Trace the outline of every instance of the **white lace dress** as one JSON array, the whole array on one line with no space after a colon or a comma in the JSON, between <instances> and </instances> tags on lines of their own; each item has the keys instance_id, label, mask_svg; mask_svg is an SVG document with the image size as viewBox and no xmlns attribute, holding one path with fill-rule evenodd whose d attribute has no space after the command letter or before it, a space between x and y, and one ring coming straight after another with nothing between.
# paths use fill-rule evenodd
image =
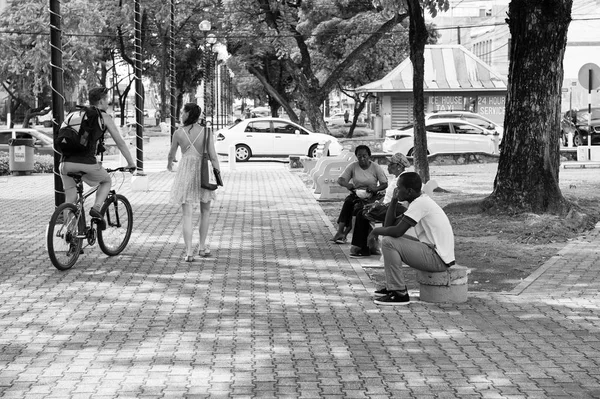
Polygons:
<instances>
[{"instance_id":1,"label":"white lace dress","mask_svg":"<svg viewBox=\"0 0 600 399\"><path fill-rule=\"evenodd\" d=\"M203 137L206 132L204 129L201 135L200 133L192 143L189 136L184 130L184 133L190 143L183 153L178 165L178 167L171 190L170 202L174 204L181 204L185 203L192 204L206 203L216 199L216 190L208 190L201 188L201 167L202 155L196 149L193 144L198 138Z\"/></svg>"}]
</instances>

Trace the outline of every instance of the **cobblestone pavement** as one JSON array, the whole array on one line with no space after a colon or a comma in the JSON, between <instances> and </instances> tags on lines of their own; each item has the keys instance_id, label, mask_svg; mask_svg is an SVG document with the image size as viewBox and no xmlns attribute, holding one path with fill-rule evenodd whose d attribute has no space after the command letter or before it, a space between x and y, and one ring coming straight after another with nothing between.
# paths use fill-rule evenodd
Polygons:
<instances>
[{"instance_id":1,"label":"cobblestone pavement","mask_svg":"<svg viewBox=\"0 0 600 399\"><path fill-rule=\"evenodd\" d=\"M600 239L597 232L571 243L511 293L473 293L464 304L427 304L416 301L405 307L379 307L372 302L372 283L357 263L347 258L343 248L329 242L333 228L298 176L281 164L247 163L224 173L226 185L213 207L210 241L213 257L183 263L184 247L179 224L180 210L166 202L173 174L156 168L148 172L149 192L130 192L129 176L121 189L134 206L135 229L128 247L120 256L108 258L96 247L88 248L71 271L60 272L51 265L44 244L45 226L54 207L53 176L43 175L0 177L1 224L0 235L0 398L269 398L600 398Z\"/></svg>"}]
</instances>

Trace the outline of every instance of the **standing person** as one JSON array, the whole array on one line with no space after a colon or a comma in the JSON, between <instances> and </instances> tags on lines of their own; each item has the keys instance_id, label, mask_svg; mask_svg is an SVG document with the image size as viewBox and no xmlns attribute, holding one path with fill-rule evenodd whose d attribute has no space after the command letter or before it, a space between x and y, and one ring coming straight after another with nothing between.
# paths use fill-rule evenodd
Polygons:
<instances>
[{"instance_id":1,"label":"standing person","mask_svg":"<svg viewBox=\"0 0 600 399\"><path fill-rule=\"evenodd\" d=\"M299 124L303 126L305 126L306 118L306 113L304 109L301 109L299 117Z\"/></svg>"},{"instance_id":2,"label":"standing person","mask_svg":"<svg viewBox=\"0 0 600 399\"><path fill-rule=\"evenodd\" d=\"M181 205L184 242L186 247L185 262L192 262L194 258L194 252L192 243L193 235L193 210L194 204L200 204L200 223L199 227L200 243L199 255L205 257L210 256L210 251L206 245L209 224L211 201L216 199L216 191L201 188L201 167L205 135L208 135L207 144L207 152L213 167L220 170L218 158L214 145L214 141L212 136L199 121L201 110L197 104L187 102L181 112L180 119L183 126L175 131L170 151L168 155L168 162L167 169L173 172L173 163L178 147L181 147L182 154L172 187L170 201L175 204Z\"/></svg>"},{"instance_id":3,"label":"standing person","mask_svg":"<svg viewBox=\"0 0 600 399\"><path fill-rule=\"evenodd\" d=\"M338 230L331 241L340 244L348 242L346 237L352 228L352 218L357 212L361 210L365 202L375 197L381 190L385 190L388 185L387 177L380 165L371 161L371 152L369 147L365 145L358 145L355 150L355 154L358 160L347 166L336 182L341 186L347 188L351 193L345 198L338 220Z\"/></svg>"},{"instance_id":4,"label":"standing person","mask_svg":"<svg viewBox=\"0 0 600 399\"><path fill-rule=\"evenodd\" d=\"M344 123L348 123L349 121L349 111L346 109L344 113Z\"/></svg>"},{"instance_id":5,"label":"standing person","mask_svg":"<svg viewBox=\"0 0 600 399\"><path fill-rule=\"evenodd\" d=\"M375 228L369 236L369 240L375 240L377 235L382 235L382 249L384 261L385 277L385 287L374 292L378 298L373 301L381 305L404 305L410 302L404 274L402 267L404 262L410 267L423 271L434 272L443 272L455 264L454 243L454 237L452 228L447 216L440 206L426 194L421 192L422 184L420 176L414 172L406 172L399 176L395 192L387 212L384 227ZM408 201L409 205L400 220L395 224L395 211L398 201ZM414 227L417 238L404 235L410 227Z\"/></svg>"},{"instance_id":6,"label":"standing person","mask_svg":"<svg viewBox=\"0 0 600 399\"><path fill-rule=\"evenodd\" d=\"M75 202L77 194L75 180L66 174L84 172L82 179L90 186L98 186L94 204L89 213L92 218L99 220L98 229L104 229L105 225L100 210L111 189L112 183L111 178L96 157L98 150L98 142L107 129L119 150L126 159L128 168L135 170L135 162L112 117L106 111L108 107L108 89L101 87L90 89L88 96L89 106L97 108L100 112L105 130L91 140L86 151L74 154L63 154L59 168L64 189L66 202Z\"/></svg>"},{"instance_id":7,"label":"standing person","mask_svg":"<svg viewBox=\"0 0 600 399\"><path fill-rule=\"evenodd\" d=\"M389 205L397 184L389 184L386 190L386 194L381 203L375 202L369 206L365 206L362 211L357 213L351 242L350 257L356 258L365 257L372 255L379 255L379 248L375 245L369 246L368 237L372 229L371 222L384 222ZM396 183L398 176L406 170L410 165L408 159L402 153L395 153L390 159L388 165L388 173L395 177L394 183ZM396 207L396 217L400 216L407 209L402 205L398 204Z\"/></svg>"}]
</instances>

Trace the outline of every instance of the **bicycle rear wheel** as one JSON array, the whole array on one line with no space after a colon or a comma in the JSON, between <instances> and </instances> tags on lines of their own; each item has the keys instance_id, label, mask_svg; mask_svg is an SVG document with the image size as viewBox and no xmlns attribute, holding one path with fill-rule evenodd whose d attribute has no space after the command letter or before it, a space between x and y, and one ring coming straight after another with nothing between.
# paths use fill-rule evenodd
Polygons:
<instances>
[{"instance_id":1,"label":"bicycle rear wheel","mask_svg":"<svg viewBox=\"0 0 600 399\"><path fill-rule=\"evenodd\" d=\"M57 269L62 271L70 269L76 262L81 252L83 239L78 237L83 236L85 228L84 221L78 214L78 209L74 204L68 203L64 203L59 206L53 214L50 220L47 231L47 248L50 259Z\"/></svg>"},{"instance_id":2,"label":"bicycle rear wheel","mask_svg":"<svg viewBox=\"0 0 600 399\"><path fill-rule=\"evenodd\" d=\"M132 208L127 198L117 193L115 196L111 196L103 205L100 211L103 216L106 226L105 230L98 230L98 243L100 248L106 255L113 256L117 255L124 250L130 238L133 226L133 213Z\"/></svg>"}]
</instances>

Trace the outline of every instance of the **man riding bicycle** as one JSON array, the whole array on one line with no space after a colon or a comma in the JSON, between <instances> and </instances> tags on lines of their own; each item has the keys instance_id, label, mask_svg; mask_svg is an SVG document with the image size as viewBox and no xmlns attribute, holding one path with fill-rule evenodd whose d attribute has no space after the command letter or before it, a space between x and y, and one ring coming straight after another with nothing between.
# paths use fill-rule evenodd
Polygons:
<instances>
[{"instance_id":1,"label":"man riding bicycle","mask_svg":"<svg viewBox=\"0 0 600 399\"><path fill-rule=\"evenodd\" d=\"M94 137L95 142L90 145L86 151L75 154L63 154L59 168L64 189L66 202L75 202L77 194L76 184L73 178L66 175L69 173L84 173L82 178L88 185L93 186L98 185L94 204L89 213L92 218L102 219L100 208L107 197L110 191L112 184L111 177L96 158L98 142L101 137ZM111 135L118 148L125 158L128 164L127 168L136 169L135 162L112 117L106 113L108 106L108 89L100 87L89 90L88 98L90 107L95 107L100 110L105 128Z\"/></svg>"}]
</instances>

